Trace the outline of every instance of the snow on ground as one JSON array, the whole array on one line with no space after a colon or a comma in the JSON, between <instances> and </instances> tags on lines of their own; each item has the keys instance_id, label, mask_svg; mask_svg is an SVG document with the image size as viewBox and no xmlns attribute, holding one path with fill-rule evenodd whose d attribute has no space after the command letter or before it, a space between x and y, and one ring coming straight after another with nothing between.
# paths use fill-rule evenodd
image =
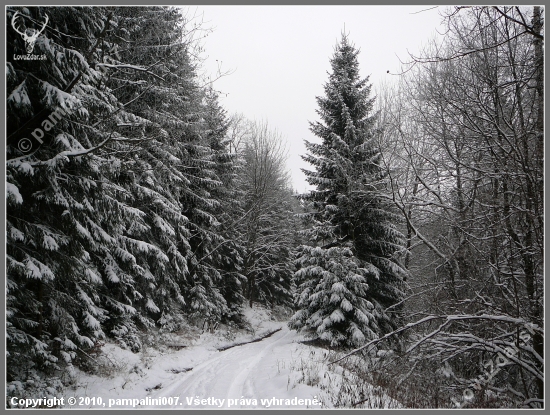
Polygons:
<instances>
[{"instance_id":1,"label":"snow on ground","mask_svg":"<svg viewBox=\"0 0 550 415\"><path fill-rule=\"evenodd\" d=\"M290 384L289 365L293 358L308 347L297 344L298 337L283 324L282 330L262 341L230 349L213 356L196 367L192 371L171 383L166 389L152 394L153 398L165 396L179 396L182 401L173 405L189 408L210 408L215 407L232 408L257 408L270 406L282 408L299 407L313 407L313 401L317 402L320 389L302 384ZM292 398L309 399L309 405L292 404ZM196 398L198 402L187 402L187 398Z\"/></svg>"},{"instance_id":2,"label":"snow on ground","mask_svg":"<svg viewBox=\"0 0 550 415\"><path fill-rule=\"evenodd\" d=\"M111 362L111 372L99 377L80 372L75 374L77 380L75 390L68 390L64 396L76 398L77 408L171 408L175 409L260 408L319 408L334 407L335 390L343 390L343 386L348 387L339 367L328 369L327 364L328 354L326 350L302 344L303 337L294 331L289 330L285 321L274 321L270 319L269 310L255 307L246 309L244 313L254 332L233 334L229 340L218 334L204 333L193 339L187 339L188 347L178 350L146 348L136 355L113 344L107 344L102 349L102 357ZM278 328L282 329L261 341L234 347L224 351L217 351L220 347L255 339ZM379 407L395 406L395 402L380 393Z\"/></svg>"}]
</instances>

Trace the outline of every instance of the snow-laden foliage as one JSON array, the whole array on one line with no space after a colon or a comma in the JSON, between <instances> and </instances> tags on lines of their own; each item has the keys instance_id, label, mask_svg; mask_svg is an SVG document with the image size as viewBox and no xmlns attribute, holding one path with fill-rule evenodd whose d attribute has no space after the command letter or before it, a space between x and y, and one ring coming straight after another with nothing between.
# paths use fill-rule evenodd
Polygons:
<instances>
[{"instance_id":1,"label":"snow-laden foliage","mask_svg":"<svg viewBox=\"0 0 550 415\"><path fill-rule=\"evenodd\" d=\"M35 45L35 53L47 56L41 61L10 60L22 48L21 36L9 29L8 34L7 94L8 100L7 199L7 319L8 381L23 381L29 373L50 374L82 362L106 336L117 340L124 347L137 352L141 347L140 333L153 326L175 330L184 326L183 315L195 321L217 322L236 317L244 300L243 247L233 225L242 213L235 201L237 169L236 155L230 153L226 133L229 122L213 91L200 83L192 33L200 29L189 22L179 9L166 7L35 7L7 9L8 22L17 10L22 16L19 20L30 26L48 15L50 23ZM24 139L40 128L42 144L28 152L19 144Z\"/></svg>"},{"instance_id":2,"label":"snow-laden foliage","mask_svg":"<svg viewBox=\"0 0 550 415\"><path fill-rule=\"evenodd\" d=\"M366 299L369 287L366 282L366 277L377 272L375 268L368 269L360 267L360 263L349 248L333 247L326 249L320 247L302 246L296 263L299 269L295 274L298 291L296 302L299 311L291 318L290 327L303 331L310 337L317 338L329 342L331 346L351 345L360 346L367 340L377 339L379 330L373 304Z\"/></svg>"},{"instance_id":3,"label":"snow-laden foliage","mask_svg":"<svg viewBox=\"0 0 550 415\"><path fill-rule=\"evenodd\" d=\"M392 335L375 340L356 354L387 347L386 339L407 334L407 353L382 359L368 374L367 380L392 388L406 406L415 407L510 408L541 408L544 404L544 310L543 153L543 48L544 10L539 7L452 7L446 13L444 35L428 43L411 65L405 68L398 84L379 88L380 125L384 127L384 165L391 165L392 198L406 222L408 282L410 294L403 302L404 324Z\"/></svg>"},{"instance_id":4,"label":"snow-laden foliage","mask_svg":"<svg viewBox=\"0 0 550 415\"><path fill-rule=\"evenodd\" d=\"M363 299L375 309L372 313L371 331L366 329L360 337L357 330L364 330L367 324L362 314L355 316L361 325L350 331L346 328L335 343L356 345L367 339L390 331L397 326L399 319L384 312L390 307L394 307L393 312L398 311L395 306L403 299L403 279L405 272L396 259L403 245L403 236L397 229L398 218L386 195L388 188L387 173L381 163L381 156L378 144L381 132L375 128L376 117L373 111L374 98L370 97L370 86L367 79L359 78L358 52L344 35L331 60L332 71L325 86L325 96L317 97L321 121L311 123L311 131L323 141L319 143L305 142L308 152L303 158L315 168L311 171L305 171L308 182L316 188L303 197L309 212L303 216L311 226L306 232L311 247L326 249L334 247L350 247L346 251L354 258L347 261L356 264L358 268L369 270L362 275L368 285L350 287L354 295ZM324 317L323 302L303 300L308 284L304 283L299 287L296 320L301 321L305 305L311 308L308 312L315 316L318 310ZM355 314L335 311L331 321L344 320ZM312 276L334 271L326 270L327 263L322 263ZM297 278L304 278L302 271L298 271ZM359 307L363 314L367 308ZM317 324L322 329L326 326Z\"/></svg>"}]
</instances>

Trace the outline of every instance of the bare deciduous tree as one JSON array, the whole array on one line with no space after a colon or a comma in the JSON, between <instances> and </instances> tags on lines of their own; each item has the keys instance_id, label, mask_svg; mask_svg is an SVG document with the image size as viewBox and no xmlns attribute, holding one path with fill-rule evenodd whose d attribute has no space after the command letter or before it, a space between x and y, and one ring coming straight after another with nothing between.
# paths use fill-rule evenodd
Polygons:
<instances>
[{"instance_id":1,"label":"bare deciduous tree","mask_svg":"<svg viewBox=\"0 0 550 415\"><path fill-rule=\"evenodd\" d=\"M382 93L382 123L386 136L385 164L391 168L393 199L406 219L408 244L407 264L412 276L410 280L411 294L406 303L412 321L422 322L411 330L415 343L407 352L421 354L451 365L451 387L460 392L485 370L483 365L496 356L503 346L513 347L517 352L490 381L484 382L471 405L490 406L485 390L490 390L509 405L538 406L543 405L543 189L542 152L543 120L542 49L542 11L538 6L532 10L506 7L469 7L457 9L447 15L448 30L442 42L433 42L405 73L397 88Z\"/></svg>"}]
</instances>

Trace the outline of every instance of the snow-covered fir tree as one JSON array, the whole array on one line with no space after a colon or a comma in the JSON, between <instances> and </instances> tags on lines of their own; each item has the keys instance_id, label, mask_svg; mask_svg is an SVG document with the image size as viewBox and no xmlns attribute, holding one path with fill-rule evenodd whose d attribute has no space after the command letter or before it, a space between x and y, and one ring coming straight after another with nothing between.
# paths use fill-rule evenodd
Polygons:
<instances>
[{"instance_id":1,"label":"snow-covered fir tree","mask_svg":"<svg viewBox=\"0 0 550 415\"><path fill-rule=\"evenodd\" d=\"M209 254L202 257L202 261L219 272L218 286L227 306L225 313L221 316L224 321L237 317L245 300L243 290L247 278L242 274L243 252L244 252L238 230L238 223L242 218L244 214L242 207L243 203L243 195L239 188L238 172L240 164L237 153L231 153L227 131L230 125L225 109L220 105L217 92L211 87L206 90L204 98L205 109L204 113L205 131L206 138L214 164L213 171L221 184L211 188L210 193L212 198L218 201L211 212L218 218L215 227L218 237Z\"/></svg>"},{"instance_id":2,"label":"snow-covered fir tree","mask_svg":"<svg viewBox=\"0 0 550 415\"><path fill-rule=\"evenodd\" d=\"M334 345L357 345L367 339L389 332L396 326L395 306L390 315L385 310L399 303L403 297L403 278L407 272L399 265L396 257L403 246L403 237L396 227L398 217L393 211L386 187L385 170L380 164L380 154L377 142L380 132L375 129L375 116L368 78L360 78L358 52L344 34L331 59L332 70L324 87L325 96L317 97L319 121L310 124L311 131L321 139L321 143L306 142L308 153L303 158L314 166L314 170L304 171L309 184L316 188L304 197L313 211L305 215L312 226L307 233L311 245L303 247L298 260L296 305L299 309L290 323L292 327L306 331L312 336L330 341Z\"/></svg>"},{"instance_id":3,"label":"snow-covered fir tree","mask_svg":"<svg viewBox=\"0 0 550 415\"><path fill-rule=\"evenodd\" d=\"M296 303L298 310L291 320L291 326L304 332L308 336L330 342L331 346L349 345L358 346L364 344L365 340L371 340L377 337L378 327L373 313L374 305L366 299L368 288L365 277L376 270L360 267L360 262L353 254L351 249L346 247L336 247L327 248L308 246L302 246L297 261L298 270L295 274L296 283L299 287Z\"/></svg>"},{"instance_id":4,"label":"snow-covered fir tree","mask_svg":"<svg viewBox=\"0 0 550 415\"><path fill-rule=\"evenodd\" d=\"M106 323L110 334L134 348L139 348L135 325L152 326L158 321L163 327L174 319L187 304L183 296L189 249L187 241L189 236L188 219L182 212L182 205L178 199L187 181L179 166L183 163L179 149L179 127L185 124L184 118L189 100L183 98L191 88L192 76L185 50L185 44L177 41L185 36L181 17L176 11L166 8L120 8L113 11L117 18L117 27L113 37L128 45L97 64L104 65L105 85L112 90L118 101L125 103L124 113L115 115L118 134L127 139L110 147L120 161L114 170L106 170L106 175L118 189L126 189L118 194L120 218L125 218L124 210L133 211L136 217L129 221L124 221L117 233L118 249L114 255L120 264L118 269L110 267L112 279L127 281L124 285L110 279L107 284L114 292L128 299L137 311L135 318L111 318ZM124 64L131 68L150 68L150 74L138 69L123 71ZM164 62L157 67L151 65L156 62Z\"/></svg>"},{"instance_id":5,"label":"snow-covered fir tree","mask_svg":"<svg viewBox=\"0 0 550 415\"><path fill-rule=\"evenodd\" d=\"M92 8L34 7L9 9L6 18L10 21L17 10L21 26L49 18L47 27L36 43L35 53L47 55L44 61L12 60L7 63L7 114L8 118L7 175L7 318L8 380L24 388L27 378L65 370L86 359L86 351L108 336L134 351L141 347L138 333L153 326L176 330L183 314L218 320L230 314L224 292L223 269L236 270L242 260L231 250L215 256L226 237L220 228L221 203L226 201L218 190L226 181L219 176L233 169L221 142L224 131L223 119L209 116L208 91L199 84L184 17L178 9L166 7L96 7ZM41 148L22 154L20 139L37 125L45 131ZM8 30L9 56L19 52L24 45L17 31ZM61 108L64 112L52 126L43 123L47 116ZM236 292L230 302L235 305L244 299ZM219 136L213 141L212 130Z\"/></svg>"},{"instance_id":6,"label":"snow-covered fir tree","mask_svg":"<svg viewBox=\"0 0 550 415\"><path fill-rule=\"evenodd\" d=\"M35 53L45 54L47 58L39 63L22 61L8 62L8 117L12 117L7 136L16 138L7 147L7 187L8 191L7 224L7 340L8 380L24 380L39 373L52 373L72 364L78 350L87 349L106 334L102 323L108 318L107 303L100 299L102 282L101 258L116 249L116 240L105 226L116 204L104 187L101 170L104 160L91 150L97 148L105 139L105 132L92 126L95 118L117 110L116 100L108 90L97 88L100 75L88 62L98 54L99 41L91 41L90 36L100 40L111 23L107 9L48 8L49 26L35 46ZM44 133L42 149L27 156L21 153L19 134L29 134L28 125L37 119ZM45 21L46 9L32 8L17 9L25 20ZM8 31L10 57L21 48L19 35ZM132 313L133 309L127 301L119 305L122 312ZM51 126L47 124L48 115L55 113L61 114ZM51 31L59 30L72 36L53 37ZM80 13L80 21L66 18L72 13ZM76 89L77 82L86 83L86 88ZM16 10L9 10L6 18L11 19Z\"/></svg>"}]
</instances>

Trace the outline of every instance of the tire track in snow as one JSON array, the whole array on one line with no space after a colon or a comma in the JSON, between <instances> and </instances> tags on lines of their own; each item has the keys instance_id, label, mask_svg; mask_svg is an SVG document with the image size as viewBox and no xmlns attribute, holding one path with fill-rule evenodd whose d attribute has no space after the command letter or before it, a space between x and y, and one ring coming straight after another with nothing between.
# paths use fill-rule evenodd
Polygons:
<instances>
[{"instance_id":1,"label":"tire track in snow","mask_svg":"<svg viewBox=\"0 0 550 415\"><path fill-rule=\"evenodd\" d=\"M243 396L246 398L254 398L254 392L253 383L249 382L246 382L253 368L255 368L265 356L268 351L272 351L275 346L283 341L291 332L287 331L283 335L263 348L263 350L251 359L244 367L235 378L235 379L227 393L226 398L237 399ZM245 386L248 386L247 390L245 390ZM236 408L240 408L240 406L235 406Z\"/></svg>"},{"instance_id":2,"label":"tire track in snow","mask_svg":"<svg viewBox=\"0 0 550 415\"><path fill-rule=\"evenodd\" d=\"M286 327L272 336L262 341L241 346L222 352L217 356L198 365L182 379L159 391L155 397L172 397L179 396L180 400L176 407L182 408L199 408L203 406L187 406L186 397L205 399L210 397L218 399L225 399L224 407L227 408L227 399L238 399L242 396L253 399L254 389L252 382L247 381L253 371L266 355L270 351L283 342L290 332ZM215 409L211 405L207 408ZM237 408L240 406L231 406Z\"/></svg>"}]
</instances>

